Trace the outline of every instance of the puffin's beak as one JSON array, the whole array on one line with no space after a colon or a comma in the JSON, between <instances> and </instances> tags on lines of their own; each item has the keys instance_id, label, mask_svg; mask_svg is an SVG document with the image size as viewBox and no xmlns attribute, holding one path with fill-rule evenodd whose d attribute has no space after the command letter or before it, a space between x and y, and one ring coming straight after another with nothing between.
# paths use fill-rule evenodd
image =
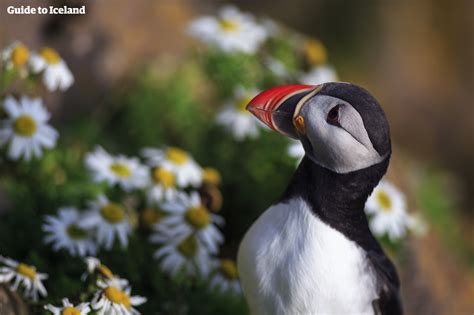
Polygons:
<instances>
[{"instance_id":1,"label":"puffin's beak","mask_svg":"<svg viewBox=\"0 0 474 315\"><path fill-rule=\"evenodd\" d=\"M285 85L272 88L264 91L254 97L245 108L273 130L290 137L297 139L298 137L294 120L297 118L304 102L317 93L321 89L322 85L306 85L297 84L293 85Z\"/></svg>"}]
</instances>

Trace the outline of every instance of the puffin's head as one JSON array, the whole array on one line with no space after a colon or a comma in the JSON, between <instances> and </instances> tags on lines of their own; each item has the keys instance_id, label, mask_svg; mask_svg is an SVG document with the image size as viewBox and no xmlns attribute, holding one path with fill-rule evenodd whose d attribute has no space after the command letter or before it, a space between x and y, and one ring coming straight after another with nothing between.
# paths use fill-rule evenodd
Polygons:
<instances>
[{"instance_id":1,"label":"puffin's head","mask_svg":"<svg viewBox=\"0 0 474 315\"><path fill-rule=\"evenodd\" d=\"M390 136L388 122L382 109L374 97L361 87L347 83L326 83L318 86L302 85L288 85L272 88L261 93L252 99L246 108L254 115L272 129L289 137L301 140L307 156L316 163L330 170L340 174L355 171L375 165L388 158L391 152Z\"/></svg>"}]
</instances>

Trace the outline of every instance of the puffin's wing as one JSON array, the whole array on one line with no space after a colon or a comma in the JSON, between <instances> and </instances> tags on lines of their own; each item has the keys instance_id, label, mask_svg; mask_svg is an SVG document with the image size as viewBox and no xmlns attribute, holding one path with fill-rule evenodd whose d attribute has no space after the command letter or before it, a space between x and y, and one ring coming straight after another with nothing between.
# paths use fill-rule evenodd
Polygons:
<instances>
[{"instance_id":1,"label":"puffin's wing","mask_svg":"<svg viewBox=\"0 0 474 315\"><path fill-rule=\"evenodd\" d=\"M373 301L374 311L376 315L402 315L403 313L401 302L399 295L399 279L395 267L387 257L382 253L370 251L368 253L368 257L372 264L376 273L379 298Z\"/></svg>"}]
</instances>

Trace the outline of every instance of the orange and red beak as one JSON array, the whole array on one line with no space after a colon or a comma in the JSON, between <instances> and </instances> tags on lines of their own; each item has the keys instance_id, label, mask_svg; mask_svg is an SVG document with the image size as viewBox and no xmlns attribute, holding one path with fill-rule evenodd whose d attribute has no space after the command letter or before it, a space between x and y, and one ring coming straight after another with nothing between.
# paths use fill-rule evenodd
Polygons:
<instances>
[{"instance_id":1,"label":"orange and red beak","mask_svg":"<svg viewBox=\"0 0 474 315\"><path fill-rule=\"evenodd\" d=\"M293 85L285 85L276 87L263 91L252 99L246 108L249 111L269 127L274 130L287 136L297 139L298 137L295 127L295 120L298 116L304 102L317 93L321 89L322 85L308 85L297 84Z\"/></svg>"}]
</instances>

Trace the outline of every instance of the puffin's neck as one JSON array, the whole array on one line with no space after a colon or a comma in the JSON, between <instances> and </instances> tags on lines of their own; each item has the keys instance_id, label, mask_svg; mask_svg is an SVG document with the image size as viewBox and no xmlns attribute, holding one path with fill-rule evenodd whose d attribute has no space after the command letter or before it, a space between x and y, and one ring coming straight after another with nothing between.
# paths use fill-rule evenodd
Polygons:
<instances>
[{"instance_id":1,"label":"puffin's neck","mask_svg":"<svg viewBox=\"0 0 474 315\"><path fill-rule=\"evenodd\" d=\"M364 169L344 174L338 174L316 164L308 158L304 157L282 197L281 202L296 197L301 197L310 205L313 212L319 219L357 243L366 250L372 250L381 251L380 247L371 233L369 229L367 218L364 211L364 207L366 200L385 172L388 166L389 158L380 163Z\"/></svg>"}]
</instances>

